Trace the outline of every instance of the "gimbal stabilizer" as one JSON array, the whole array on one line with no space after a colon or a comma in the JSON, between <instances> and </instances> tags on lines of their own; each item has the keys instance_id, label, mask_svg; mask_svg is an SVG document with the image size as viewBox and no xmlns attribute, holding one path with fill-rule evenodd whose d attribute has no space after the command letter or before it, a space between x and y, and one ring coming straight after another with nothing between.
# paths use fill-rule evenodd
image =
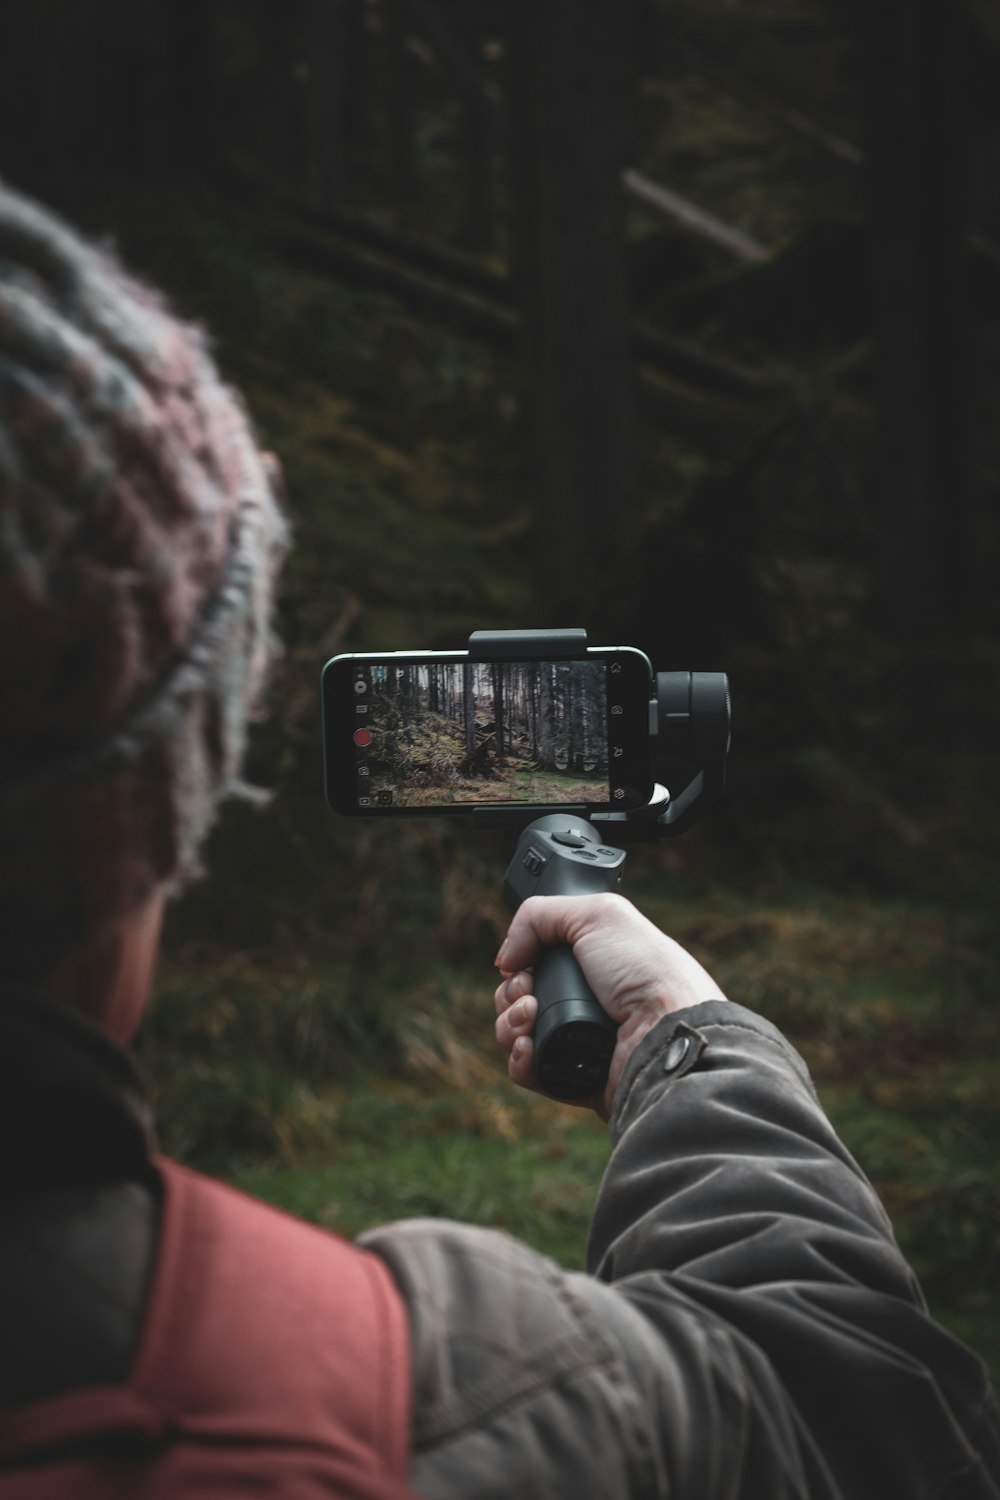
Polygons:
<instances>
[{"instance_id":1,"label":"gimbal stabilizer","mask_svg":"<svg viewBox=\"0 0 1000 1500\"><path fill-rule=\"evenodd\" d=\"M578 895L617 890L622 880L626 852L604 841L604 835L625 841L649 842L682 833L723 790L730 739L730 700L728 679L725 673L676 671L656 674L655 694L649 700L651 749L657 783L649 804L634 811L588 812L587 807L557 807L539 817L536 809L480 809L471 814L474 826L516 828L522 830L504 882L505 898L513 911L531 894ZM535 966L535 992L539 1006L535 1029L535 1072L540 1088L557 1099L579 1101L596 1095L605 1085L618 1029L591 991L568 945L548 949ZM581 656L586 648L586 630L473 632L469 640L470 660L561 659ZM675 772L690 778L677 796L666 789Z\"/></svg>"}]
</instances>

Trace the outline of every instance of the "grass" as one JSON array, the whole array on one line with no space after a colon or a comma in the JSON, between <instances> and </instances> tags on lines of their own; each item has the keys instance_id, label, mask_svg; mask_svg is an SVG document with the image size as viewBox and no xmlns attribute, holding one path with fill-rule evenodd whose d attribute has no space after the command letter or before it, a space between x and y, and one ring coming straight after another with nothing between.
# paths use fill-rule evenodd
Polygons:
<instances>
[{"instance_id":1,"label":"grass","mask_svg":"<svg viewBox=\"0 0 1000 1500\"><path fill-rule=\"evenodd\" d=\"M608 775L570 773L566 772L544 772L528 768L516 772L509 784L510 800L532 804L547 801L555 803L584 804L590 801L607 800L608 786Z\"/></svg>"},{"instance_id":2,"label":"grass","mask_svg":"<svg viewBox=\"0 0 1000 1500\"><path fill-rule=\"evenodd\" d=\"M463 803L496 804L509 803L582 805L589 801L606 800L607 777L596 776L580 780L576 774L544 772L528 766L507 768L504 774L489 778L457 777L436 786L405 789L398 800L402 805L431 807ZM383 783L381 778L373 777L372 792L377 792Z\"/></svg>"},{"instance_id":3,"label":"grass","mask_svg":"<svg viewBox=\"0 0 1000 1500\"><path fill-rule=\"evenodd\" d=\"M237 1186L350 1237L375 1223L416 1216L447 1217L503 1229L538 1246L567 1266L583 1268L584 1244L581 1228L588 1220L608 1152L607 1134L594 1117L564 1112L542 1123L535 1112L495 1085L476 1092L476 1097L448 1090L429 1094L422 1088L373 1079L343 1095L330 1152L334 1164L283 1168L275 1164L240 1165L230 1177ZM344 1124L352 1116L359 1124Z\"/></svg>"}]
</instances>

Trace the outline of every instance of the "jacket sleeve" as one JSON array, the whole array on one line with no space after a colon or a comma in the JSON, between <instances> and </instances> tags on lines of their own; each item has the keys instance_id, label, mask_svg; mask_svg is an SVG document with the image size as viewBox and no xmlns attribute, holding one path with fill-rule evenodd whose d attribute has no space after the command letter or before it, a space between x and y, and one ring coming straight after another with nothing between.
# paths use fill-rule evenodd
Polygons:
<instances>
[{"instance_id":1,"label":"jacket sleeve","mask_svg":"<svg viewBox=\"0 0 1000 1500\"><path fill-rule=\"evenodd\" d=\"M888 1500L1000 1500L1000 1416L981 1361L932 1321L875 1192L825 1118L804 1063L771 1023L737 1005L713 1000L664 1019L637 1048L622 1079L610 1128L614 1149L599 1192L588 1245L588 1276L569 1273L504 1234L445 1221L414 1220L368 1232L361 1243L385 1257L409 1307L413 1353L413 1489L427 1497L573 1496L573 1500L668 1496L673 1500Z\"/></svg>"}]
</instances>

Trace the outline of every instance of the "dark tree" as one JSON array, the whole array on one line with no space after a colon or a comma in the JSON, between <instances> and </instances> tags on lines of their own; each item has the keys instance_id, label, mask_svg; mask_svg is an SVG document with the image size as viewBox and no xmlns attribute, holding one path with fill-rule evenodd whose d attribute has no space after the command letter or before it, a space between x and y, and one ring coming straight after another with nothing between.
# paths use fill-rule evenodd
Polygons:
<instances>
[{"instance_id":1,"label":"dark tree","mask_svg":"<svg viewBox=\"0 0 1000 1500\"><path fill-rule=\"evenodd\" d=\"M511 144L518 228L516 282L523 314L526 411L533 428L545 520L544 545L550 583L579 595L580 565L592 569L613 535L632 476L633 416L621 178L629 142L632 80L630 34L633 0L513 0L509 7Z\"/></svg>"},{"instance_id":2,"label":"dark tree","mask_svg":"<svg viewBox=\"0 0 1000 1500\"><path fill-rule=\"evenodd\" d=\"M904 644L925 637L964 606L969 568L969 490L964 423L968 412L966 314L963 296L967 223L963 150L963 7L924 0L882 0L877 4L856 3L857 33L862 57L867 126L868 192L876 346L875 387L878 426L872 478L873 512L877 542L878 599L883 625Z\"/></svg>"},{"instance_id":3,"label":"dark tree","mask_svg":"<svg viewBox=\"0 0 1000 1500\"><path fill-rule=\"evenodd\" d=\"M66 0L50 0L46 5L0 5L0 134L3 144L2 171L25 189L74 210L87 203L91 181L140 174L143 183L204 171L214 165L217 142L218 58L215 5L205 0L107 0L98 8Z\"/></svg>"},{"instance_id":4,"label":"dark tree","mask_svg":"<svg viewBox=\"0 0 1000 1500\"><path fill-rule=\"evenodd\" d=\"M389 127L394 191L398 200L405 201L413 197L417 184L417 170L415 148L414 64L408 48L408 16L403 0L384 0L385 30L388 54L389 102Z\"/></svg>"},{"instance_id":5,"label":"dark tree","mask_svg":"<svg viewBox=\"0 0 1000 1500\"><path fill-rule=\"evenodd\" d=\"M348 70L346 12L335 0L306 0L306 42L316 193L320 204L327 209L338 206L343 195L346 175L345 155L346 147L345 95Z\"/></svg>"}]
</instances>

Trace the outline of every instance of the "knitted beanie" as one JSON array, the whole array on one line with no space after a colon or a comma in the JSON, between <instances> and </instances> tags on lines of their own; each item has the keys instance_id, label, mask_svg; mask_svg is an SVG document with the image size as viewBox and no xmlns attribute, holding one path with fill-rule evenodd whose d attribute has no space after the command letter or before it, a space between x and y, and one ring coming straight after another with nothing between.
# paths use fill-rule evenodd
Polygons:
<instances>
[{"instance_id":1,"label":"knitted beanie","mask_svg":"<svg viewBox=\"0 0 1000 1500\"><path fill-rule=\"evenodd\" d=\"M110 919L134 910L164 881L172 898L204 873L198 853L224 798L268 799L241 779L248 720L260 717L270 665L280 649L271 625L274 584L291 536L267 460L259 451L240 397L220 380L202 331L171 316L162 296L128 276L109 249L88 244L54 215L0 183L0 979L41 980Z\"/></svg>"}]
</instances>

